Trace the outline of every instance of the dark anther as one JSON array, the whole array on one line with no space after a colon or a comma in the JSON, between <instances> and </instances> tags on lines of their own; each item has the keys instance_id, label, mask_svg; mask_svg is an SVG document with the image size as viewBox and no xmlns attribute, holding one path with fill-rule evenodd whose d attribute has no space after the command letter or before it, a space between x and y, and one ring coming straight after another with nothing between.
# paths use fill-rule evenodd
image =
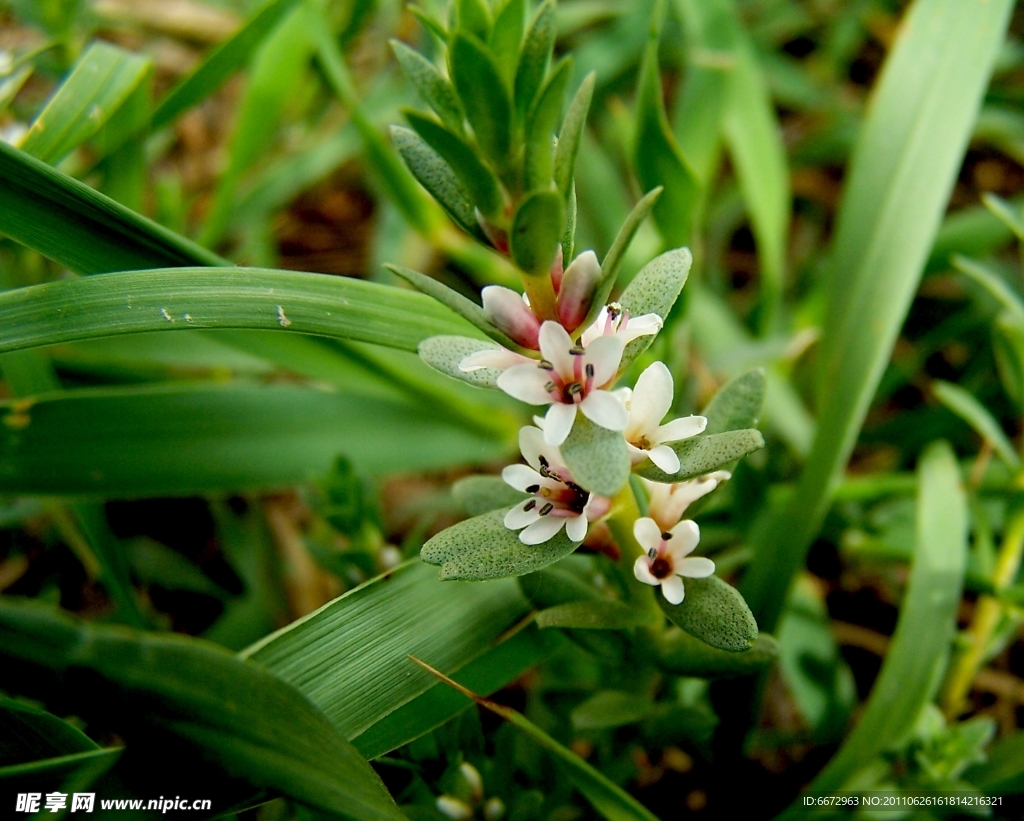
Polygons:
<instances>
[{"instance_id":1,"label":"dark anther","mask_svg":"<svg viewBox=\"0 0 1024 821\"><path fill-rule=\"evenodd\" d=\"M570 349L569 354L576 356L580 356L585 354L585 350L583 346L577 345Z\"/></svg>"},{"instance_id":2,"label":"dark anther","mask_svg":"<svg viewBox=\"0 0 1024 821\"><path fill-rule=\"evenodd\" d=\"M612 303L608 305L608 316L613 320L620 316L622 312L621 306L617 303Z\"/></svg>"},{"instance_id":3,"label":"dark anther","mask_svg":"<svg viewBox=\"0 0 1024 821\"><path fill-rule=\"evenodd\" d=\"M587 491L573 481L565 481L564 484L569 488L578 493L587 493Z\"/></svg>"},{"instance_id":4,"label":"dark anther","mask_svg":"<svg viewBox=\"0 0 1024 821\"><path fill-rule=\"evenodd\" d=\"M584 387L578 382L574 382L567 386L565 390L568 395L573 396L582 392Z\"/></svg>"},{"instance_id":5,"label":"dark anther","mask_svg":"<svg viewBox=\"0 0 1024 821\"><path fill-rule=\"evenodd\" d=\"M549 393L555 390L556 386L553 381L548 381L544 386L545 391L549 392Z\"/></svg>"},{"instance_id":6,"label":"dark anther","mask_svg":"<svg viewBox=\"0 0 1024 821\"><path fill-rule=\"evenodd\" d=\"M540 487L539 484L534 484L526 487L526 492L531 493L537 493Z\"/></svg>"},{"instance_id":7,"label":"dark anther","mask_svg":"<svg viewBox=\"0 0 1024 821\"><path fill-rule=\"evenodd\" d=\"M670 540L673 536L673 534L669 532L662 532L661 537L664 540Z\"/></svg>"},{"instance_id":8,"label":"dark anther","mask_svg":"<svg viewBox=\"0 0 1024 821\"><path fill-rule=\"evenodd\" d=\"M539 368L550 371L554 369L553 365L550 361L546 360L541 360L538 364Z\"/></svg>"},{"instance_id":9,"label":"dark anther","mask_svg":"<svg viewBox=\"0 0 1024 821\"><path fill-rule=\"evenodd\" d=\"M593 364L587 364L585 370L587 378L594 378L595 372L595 368Z\"/></svg>"},{"instance_id":10,"label":"dark anther","mask_svg":"<svg viewBox=\"0 0 1024 821\"><path fill-rule=\"evenodd\" d=\"M541 507L539 512L542 516L550 513L553 509L553 503L547 503L542 507Z\"/></svg>"},{"instance_id":11,"label":"dark anther","mask_svg":"<svg viewBox=\"0 0 1024 821\"><path fill-rule=\"evenodd\" d=\"M544 455L539 455L539 463L545 468L549 467L549 463L547 459Z\"/></svg>"},{"instance_id":12,"label":"dark anther","mask_svg":"<svg viewBox=\"0 0 1024 821\"><path fill-rule=\"evenodd\" d=\"M649 549L648 553L648 557L651 559L655 559L657 556L657 549L653 547Z\"/></svg>"},{"instance_id":13,"label":"dark anther","mask_svg":"<svg viewBox=\"0 0 1024 821\"><path fill-rule=\"evenodd\" d=\"M531 499L525 504L523 509L525 512L529 512L531 510L535 507L537 503L535 499Z\"/></svg>"}]
</instances>

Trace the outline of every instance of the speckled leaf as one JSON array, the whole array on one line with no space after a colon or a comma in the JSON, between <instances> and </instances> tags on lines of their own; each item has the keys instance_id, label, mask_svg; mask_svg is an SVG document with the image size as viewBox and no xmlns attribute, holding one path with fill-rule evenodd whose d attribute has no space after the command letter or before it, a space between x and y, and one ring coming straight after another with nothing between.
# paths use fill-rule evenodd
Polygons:
<instances>
[{"instance_id":1,"label":"speckled leaf","mask_svg":"<svg viewBox=\"0 0 1024 821\"><path fill-rule=\"evenodd\" d=\"M404 74L414 87L419 95L441 119L447 127L458 133L462 133L464 116L459 100L452 85L426 57L397 40L392 39L390 43L394 54Z\"/></svg>"},{"instance_id":2,"label":"speckled leaf","mask_svg":"<svg viewBox=\"0 0 1024 821\"><path fill-rule=\"evenodd\" d=\"M516 211L510 236L511 253L514 261L525 274L539 276L548 274L561 240L564 220L564 204L560 195L555 191L536 192L525 198Z\"/></svg>"},{"instance_id":3,"label":"speckled leaf","mask_svg":"<svg viewBox=\"0 0 1024 821\"><path fill-rule=\"evenodd\" d=\"M641 463L635 471L640 476L657 482L677 482L703 475L729 464L763 447L764 441L762 434L757 430L745 429L695 437L669 444L680 458L680 470L674 474L668 474L658 468L649 460Z\"/></svg>"},{"instance_id":4,"label":"speckled leaf","mask_svg":"<svg viewBox=\"0 0 1024 821\"><path fill-rule=\"evenodd\" d=\"M685 598L680 605L672 605L659 593L657 598L662 609L670 620L688 633L714 648L732 652L749 651L758 634L757 623L740 592L714 575L704 578L684 578Z\"/></svg>"},{"instance_id":5,"label":"speckled leaf","mask_svg":"<svg viewBox=\"0 0 1024 821\"><path fill-rule=\"evenodd\" d=\"M510 487L500 476L469 476L454 482L451 493L468 514L475 516L499 509L503 512L527 498L527 494Z\"/></svg>"},{"instance_id":6,"label":"speckled leaf","mask_svg":"<svg viewBox=\"0 0 1024 821\"><path fill-rule=\"evenodd\" d=\"M430 367L446 375L477 387L488 388L497 388L496 380L502 372L498 369L486 368L465 372L459 369L460 362L471 354L484 350L498 350L499 346L482 340L456 336L437 336L426 339L420 343L418 350L421 359Z\"/></svg>"},{"instance_id":7,"label":"speckled leaf","mask_svg":"<svg viewBox=\"0 0 1024 821\"><path fill-rule=\"evenodd\" d=\"M596 74L592 72L584 78L571 103L562 124L555 152L554 165L554 178L556 186L568 201L571 193L576 156L593 95Z\"/></svg>"},{"instance_id":8,"label":"speckled leaf","mask_svg":"<svg viewBox=\"0 0 1024 821\"><path fill-rule=\"evenodd\" d=\"M551 0L546 0L537 10L529 26L523 43L515 78L515 106L517 115L521 120L530 109L546 74L556 35L555 3Z\"/></svg>"},{"instance_id":9,"label":"speckled leaf","mask_svg":"<svg viewBox=\"0 0 1024 821\"><path fill-rule=\"evenodd\" d=\"M704 434L713 434L756 427L764 398L765 386L765 373L763 368L757 368L732 379L717 392L705 408L701 414L709 420Z\"/></svg>"},{"instance_id":10,"label":"speckled leaf","mask_svg":"<svg viewBox=\"0 0 1024 821\"><path fill-rule=\"evenodd\" d=\"M576 482L586 489L603 496L613 497L628 480L631 466L627 446L621 432L608 430L593 423L581 413L577 413L576 419L568 437L561 448L562 455Z\"/></svg>"},{"instance_id":11,"label":"speckled leaf","mask_svg":"<svg viewBox=\"0 0 1024 821\"><path fill-rule=\"evenodd\" d=\"M677 248L660 255L643 267L622 293L619 302L634 317L652 313L666 319L680 294L688 276L692 262L692 255L688 248ZM647 335L634 340L628 343L623 354L621 368L625 368L653 342L655 335Z\"/></svg>"},{"instance_id":12,"label":"speckled leaf","mask_svg":"<svg viewBox=\"0 0 1024 821\"><path fill-rule=\"evenodd\" d=\"M658 650L657 657L659 666L672 674L705 678L738 676L756 673L773 662L778 652L778 644L773 637L765 633L759 634L748 650L738 653L717 649L682 630L667 633Z\"/></svg>"},{"instance_id":13,"label":"speckled leaf","mask_svg":"<svg viewBox=\"0 0 1024 821\"><path fill-rule=\"evenodd\" d=\"M539 570L571 553L577 545L569 540L563 529L550 540L540 545L525 545L519 539L518 532L507 529L502 522L506 511L498 510L461 522L432 537L422 548L421 557L427 563L441 566L440 579L445 580L464 580L475 581L519 576Z\"/></svg>"},{"instance_id":14,"label":"speckled leaf","mask_svg":"<svg viewBox=\"0 0 1024 821\"><path fill-rule=\"evenodd\" d=\"M386 265L387 269L407 282L423 294L431 297L463 317L482 332L500 345L512 350L522 350L519 346L491 324L482 307L435 279L412 269L400 266Z\"/></svg>"},{"instance_id":15,"label":"speckled leaf","mask_svg":"<svg viewBox=\"0 0 1024 821\"><path fill-rule=\"evenodd\" d=\"M449 165L414 131L398 126L391 126L390 130L392 141L412 174L445 210L455 223L468 233L481 239L486 240L476 221L470 194Z\"/></svg>"},{"instance_id":16,"label":"speckled leaf","mask_svg":"<svg viewBox=\"0 0 1024 821\"><path fill-rule=\"evenodd\" d=\"M486 47L475 37L463 32L456 32L450 46L450 72L467 117L481 149L501 168L507 163L511 145L512 123L512 101L499 69Z\"/></svg>"},{"instance_id":17,"label":"speckled leaf","mask_svg":"<svg viewBox=\"0 0 1024 821\"><path fill-rule=\"evenodd\" d=\"M569 602L541 610L536 617L537 625L541 628L550 628L555 627L585 629L625 629L652 624L651 613L630 607L622 602L603 599Z\"/></svg>"}]
</instances>

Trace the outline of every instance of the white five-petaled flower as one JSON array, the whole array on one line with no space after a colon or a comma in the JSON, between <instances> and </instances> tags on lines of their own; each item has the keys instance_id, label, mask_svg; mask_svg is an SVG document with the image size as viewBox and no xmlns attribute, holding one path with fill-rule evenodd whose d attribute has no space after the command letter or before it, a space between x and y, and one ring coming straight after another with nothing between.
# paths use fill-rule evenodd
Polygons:
<instances>
[{"instance_id":1,"label":"white five-petaled flower","mask_svg":"<svg viewBox=\"0 0 1024 821\"><path fill-rule=\"evenodd\" d=\"M518 537L524 544L535 545L548 541L564 527L570 540L580 542L585 538L589 523L602 517L610 507L610 500L589 492L575 483L557 448L546 444L541 429L526 425L520 431L519 438L521 451L529 465L518 464L507 466L502 473L503 480L516 489L531 494L530 498L510 510L504 518L504 525L511 530L522 530Z\"/></svg>"},{"instance_id":2,"label":"white five-petaled flower","mask_svg":"<svg viewBox=\"0 0 1024 821\"><path fill-rule=\"evenodd\" d=\"M578 409L598 426L617 431L624 430L628 421L626 410L619 398L602 388L613 380L619 367L624 345L623 340L615 335L601 336L585 347L574 343L566 330L556 322L548 321L541 326L539 340L543 360L513 366L505 370L497 380L498 387L515 398L533 405L552 405L545 418L544 439L550 445L557 447L565 441L572 427Z\"/></svg>"},{"instance_id":3,"label":"white five-petaled flower","mask_svg":"<svg viewBox=\"0 0 1024 821\"><path fill-rule=\"evenodd\" d=\"M673 400L673 381L670 371L662 362L658 361L649 366L639 377L633 389L623 388L616 392L624 402L628 413L628 423L624 431L632 462L636 465L649 457L656 466L666 473L674 475L680 468L679 458L674 450L665 443L689 438L703 432L707 424L706 417L694 415L678 418L662 426L661 421L670 408Z\"/></svg>"},{"instance_id":4,"label":"white five-petaled flower","mask_svg":"<svg viewBox=\"0 0 1024 821\"><path fill-rule=\"evenodd\" d=\"M681 520L688 506L695 501L710 493L722 482L731 479L729 471L719 470L686 481L670 484L641 479L649 495L648 516L653 518L662 530L668 530Z\"/></svg>"},{"instance_id":5,"label":"white five-petaled flower","mask_svg":"<svg viewBox=\"0 0 1024 821\"><path fill-rule=\"evenodd\" d=\"M617 302L602 307L595 322L582 333L580 340L582 345L587 346L601 336L614 336L620 338L625 344L639 337L658 333L663 325L663 320L659 315L652 313L636 317L631 317L628 310L623 309Z\"/></svg>"},{"instance_id":6,"label":"white five-petaled flower","mask_svg":"<svg viewBox=\"0 0 1024 821\"><path fill-rule=\"evenodd\" d=\"M663 531L654 519L645 517L637 520L634 525L634 535L637 541L646 551L645 555L638 557L634 565L634 574L639 581L655 586L660 585L667 601L674 605L681 604L685 594L683 577L702 578L713 575L715 567L714 562L706 557L689 557L699 542L700 533L697 524L691 520L680 521L670 531Z\"/></svg>"}]
</instances>

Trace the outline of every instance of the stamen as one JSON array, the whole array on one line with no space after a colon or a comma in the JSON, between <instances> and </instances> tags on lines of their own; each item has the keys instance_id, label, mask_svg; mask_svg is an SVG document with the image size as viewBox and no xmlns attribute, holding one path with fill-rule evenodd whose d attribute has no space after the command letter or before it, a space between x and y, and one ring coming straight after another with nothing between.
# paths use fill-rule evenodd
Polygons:
<instances>
[{"instance_id":1,"label":"stamen","mask_svg":"<svg viewBox=\"0 0 1024 821\"><path fill-rule=\"evenodd\" d=\"M525 504L523 508L524 512L529 512L535 507L537 503L535 499L531 499Z\"/></svg>"},{"instance_id":2,"label":"stamen","mask_svg":"<svg viewBox=\"0 0 1024 821\"><path fill-rule=\"evenodd\" d=\"M588 363L586 366L585 372L588 379L593 379L595 374L595 368L593 364Z\"/></svg>"},{"instance_id":3,"label":"stamen","mask_svg":"<svg viewBox=\"0 0 1024 821\"><path fill-rule=\"evenodd\" d=\"M574 356L581 356L585 354L585 348L581 345L577 343L577 344L570 348L569 353Z\"/></svg>"},{"instance_id":4,"label":"stamen","mask_svg":"<svg viewBox=\"0 0 1024 821\"><path fill-rule=\"evenodd\" d=\"M662 532L661 536L663 540L670 540L673 536L673 534L669 532Z\"/></svg>"},{"instance_id":5,"label":"stamen","mask_svg":"<svg viewBox=\"0 0 1024 821\"><path fill-rule=\"evenodd\" d=\"M539 511L540 515L547 515L553 510L554 506L552 503L546 503Z\"/></svg>"},{"instance_id":6,"label":"stamen","mask_svg":"<svg viewBox=\"0 0 1024 821\"><path fill-rule=\"evenodd\" d=\"M583 391L583 386L578 382L574 382L566 387L566 393L571 396L575 396Z\"/></svg>"},{"instance_id":7,"label":"stamen","mask_svg":"<svg viewBox=\"0 0 1024 821\"><path fill-rule=\"evenodd\" d=\"M526 492L531 493L537 493L540 487L539 484L534 484L526 487Z\"/></svg>"},{"instance_id":8,"label":"stamen","mask_svg":"<svg viewBox=\"0 0 1024 821\"><path fill-rule=\"evenodd\" d=\"M544 385L544 389L549 393L555 391L556 385L553 381L549 381Z\"/></svg>"},{"instance_id":9,"label":"stamen","mask_svg":"<svg viewBox=\"0 0 1024 821\"><path fill-rule=\"evenodd\" d=\"M657 557L657 552L656 548L651 548L649 549L648 554L647 554L649 558L653 560Z\"/></svg>"},{"instance_id":10,"label":"stamen","mask_svg":"<svg viewBox=\"0 0 1024 821\"><path fill-rule=\"evenodd\" d=\"M538 363L538 367L544 370L550 371L554 370L554 366L550 361L546 360L542 360Z\"/></svg>"}]
</instances>

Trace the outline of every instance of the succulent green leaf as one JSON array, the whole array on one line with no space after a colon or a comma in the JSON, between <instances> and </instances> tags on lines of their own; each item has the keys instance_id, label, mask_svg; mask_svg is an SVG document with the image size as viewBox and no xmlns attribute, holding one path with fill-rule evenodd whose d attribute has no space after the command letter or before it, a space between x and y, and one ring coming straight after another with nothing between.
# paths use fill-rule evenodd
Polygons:
<instances>
[{"instance_id":1,"label":"succulent green leaf","mask_svg":"<svg viewBox=\"0 0 1024 821\"><path fill-rule=\"evenodd\" d=\"M652 616L650 612L631 607L625 603L603 599L593 599L584 601L567 602L539 611L536 617L539 628L562 628L620 630L652 624Z\"/></svg>"},{"instance_id":2,"label":"succulent green leaf","mask_svg":"<svg viewBox=\"0 0 1024 821\"><path fill-rule=\"evenodd\" d=\"M503 209L503 200L497 180L486 166L481 162L476 153L462 138L431 118L407 109L405 115L411 126L437 153L452 169L469 195L470 201L481 213L492 219L499 216Z\"/></svg>"},{"instance_id":3,"label":"succulent green leaf","mask_svg":"<svg viewBox=\"0 0 1024 821\"><path fill-rule=\"evenodd\" d=\"M517 266L525 273L532 276L547 276L562 239L565 213L562 197L554 190L535 192L526 197L519 206L515 214L509 239L512 257Z\"/></svg>"},{"instance_id":4,"label":"succulent green leaf","mask_svg":"<svg viewBox=\"0 0 1024 821\"><path fill-rule=\"evenodd\" d=\"M459 366L463 359L474 353L484 350L498 350L500 346L483 340L449 335L429 337L419 344L418 351L421 359L432 368L446 375L482 388L497 388L496 382L501 373L499 369L483 368L471 371L461 371Z\"/></svg>"},{"instance_id":5,"label":"succulent green leaf","mask_svg":"<svg viewBox=\"0 0 1024 821\"><path fill-rule=\"evenodd\" d=\"M553 156L555 148L555 136L561 117L566 89L572 73L573 62L571 57L567 57L558 64L548 77L527 119L526 138L525 178L527 191L546 190L552 186Z\"/></svg>"},{"instance_id":6,"label":"succulent green leaf","mask_svg":"<svg viewBox=\"0 0 1024 821\"><path fill-rule=\"evenodd\" d=\"M423 25L425 29L436 37L440 43L447 44L449 40L449 33L445 24L437 17L421 6L415 5L411 5L408 7L411 14Z\"/></svg>"},{"instance_id":7,"label":"succulent green leaf","mask_svg":"<svg viewBox=\"0 0 1024 821\"><path fill-rule=\"evenodd\" d=\"M537 571L573 552L578 544L570 541L563 529L547 542L537 545L527 545L520 542L518 532L507 529L503 522L505 511L493 511L456 524L433 537L422 547L421 556L425 562L441 566L440 576L441 580L470 580L475 581L520 576Z\"/></svg>"},{"instance_id":8,"label":"succulent green leaf","mask_svg":"<svg viewBox=\"0 0 1024 821\"><path fill-rule=\"evenodd\" d=\"M392 39L390 43L394 54L405 75L415 88L418 94L440 118L446 127L457 134L463 133L465 115L453 86L427 58L398 40Z\"/></svg>"},{"instance_id":9,"label":"succulent green leaf","mask_svg":"<svg viewBox=\"0 0 1024 821\"><path fill-rule=\"evenodd\" d=\"M464 110L480 148L500 169L507 165L511 149L512 129L512 103L507 86L493 57L483 44L475 37L464 32L455 32L450 49L450 73Z\"/></svg>"},{"instance_id":10,"label":"succulent green leaf","mask_svg":"<svg viewBox=\"0 0 1024 821\"><path fill-rule=\"evenodd\" d=\"M519 577L517 581L527 599L538 610L551 609L559 605L582 601L590 601L598 599L598 593L573 573L558 567L550 567L540 571Z\"/></svg>"},{"instance_id":11,"label":"succulent green leaf","mask_svg":"<svg viewBox=\"0 0 1024 821\"><path fill-rule=\"evenodd\" d=\"M619 299L622 308L628 310L633 317L654 313L666 321L686 282L692 262L692 256L688 248L679 248L661 254L642 268L623 292ZM638 338L628 343L624 351L620 368L627 368L654 340L654 334Z\"/></svg>"},{"instance_id":12,"label":"succulent green leaf","mask_svg":"<svg viewBox=\"0 0 1024 821\"><path fill-rule=\"evenodd\" d=\"M595 694L574 708L571 713L571 721L574 728L579 731L590 731L608 729L640 722L652 712L653 705L650 700L638 694L612 690L604 690Z\"/></svg>"},{"instance_id":13,"label":"succulent green leaf","mask_svg":"<svg viewBox=\"0 0 1024 821\"><path fill-rule=\"evenodd\" d=\"M528 495L509 486L500 476L469 476L455 482L452 487L453 495L467 513L475 517L501 508L503 512L526 499Z\"/></svg>"},{"instance_id":14,"label":"succulent green leaf","mask_svg":"<svg viewBox=\"0 0 1024 821\"><path fill-rule=\"evenodd\" d=\"M509 88L513 86L524 31L526 14L526 0L507 0L496 14L489 41L489 46Z\"/></svg>"},{"instance_id":15,"label":"succulent green leaf","mask_svg":"<svg viewBox=\"0 0 1024 821\"><path fill-rule=\"evenodd\" d=\"M533 16L523 42L515 77L514 94L516 115L522 122L531 109L546 76L555 40L557 25L554 0L544 0Z\"/></svg>"},{"instance_id":16,"label":"succulent green leaf","mask_svg":"<svg viewBox=\"0 0 1024 821\"><path fill-rule=\"evenodd\" d=\"M601 276L589 314L583 324L584 328L595 320L600 310L607 302L614 288L626 251L640 226L650 213L664 189L657 187L646 194L634 207L623 224L603 260Z\"/></svg>"},{"instance_id":17,"label":"succulent green leaf","mask_svg":"<svg viewBox=\"0 0 1024 821\"><path fill-rule=\"evenodd\" d=\"M419 272L400 266L386 265L387 269L407 282L419 291L433 298L464 318L486 335L504 347L514 351L523 349L491 324L482 307L435 279Z\"/></svg>"},{"instance_id":18,"label":"succulent green leaf","mask_svg":"<svg viewBox=\"0 0 1024 821\"><path fill-rule=\"evenodd\" d=\"M703 475L723 467L763 447L764 441L762 434L755 429L744 429L694 437L669 444L680 458L680 470L674 474L667 474L648 460L638 465L634 472L645 478L660 482L677 482Z\"/></svg>"},{"instance_id":19,"label":"succulent green leaf","mask_svg":"<svg viewBox=\"0 0 1024 821\"><path fill-rule=\"evenodd\" d=\"M393 125L390 130L393 143L413 175L444 209L456 224L472 236L485 240L475 216L472 196L450 165L414 131Z\"/></svg>"},{"instance_id":20,"label":"succulent green leaf","mask_svg":"<svg viewBox=\"0 0 1024 821\"><path fill-rule=\"evenodd\" d=\"M654 207L654 219L663 238L668 246L680 246L690 243L695 209L698 205L701 187L697 175L683 154L671 130L665 110L658 64L658 45L661 21L657 21L652 30L640 72L636 113L637 124L634 151L634 163L641 185L648 190L662 185L664 192ZM654 13L658 19L662 13L662 4L658 3Z\"/></svg>"},{"instance_id":21,"label":"succulent green leaf","mask_svg":"<svg viewBox=\"0 0 1024 821\"><path fill-rule=\"evenodd\" d=\"M750 650L758 634L757 625L753 615L739 591L716 576L711 576L704 578L684 578L685 599L678 605L672 605L659 593L657 597L662 609L671 621L691 635L714 648L736 653Z\"/></svg>"},{"instance_id":22,"label":"succulent green leaf","mask_svg":"<svg viewBox=\"0 0 1024 821\"><path fill-rule=\"evenodd\" d=\"M701 413L708 419L705 435L752 428L756 428L764 399L765 385L765 372L763 368L757 368L740 375L731 380L717 392Z\"/></svg>"},{"instance_id":23,"label":"succulent green leaf","mask_svg":"<svg viewBox=\"0 0 1024 821\"><path fill-rule=\"evenodd\" d=\"M619 431L608 430L595 424L579 411L569 436L561 447L561 453L576 482L591 492L608 497L614 496L630 478L630 458L623 434Z\"/></svg>"},{"instance_id":24,"label":"succulent green leaf","mask_svg":"<svg viewBox=\"0 0 1024 821\"><path fill-rule=\"evenodd\" d=\"M596 77L595 73L591 72L584 79L570 104L563 121L555 151L554 166L554 180L559 191L568 199L571 195L576 157L592 99Z\"/></svg>"},{"instance_id":25,"label":"succulent green leaf","mask_svg":"<svg viewBox=\"0 0 1024 821\"><path fill-rule=\"evenodd\" d=\"M562 253L562 257L566 265L574 258L576 225L577 219L577 199L575 185L573 185L567 205L565 217L565 226L561 242ZM586 323L581 323L581 327L587 327Z\"/></svg>"},{"instance_id":26,"label":"succulent green leaf","mask_svg":"<svg viewBox=\"0 0 1024 821\"><path fill-rule=\"evenodd\" d=\"M778 642L767 633L760 633L753 642L749 649L739 653L714 648L683 630L667 633L659 646L657 656L658 664L665 670L675 675L709 678L719 678L748 675L758 673L773 662L778 653Z\"/></svg>"},{"instance_id":27,"label":"succulent green leaf","mask_svg":"<svg viewBox=\"0 0 1024 821\"><path fill-rule=\"evenodd\" d=\"M30 127L21 144L22 150L47 163L55 163L96 133L142 84L151 73L152 66L149 60L104 42L95 42L87 49Z\"/></svg>"},{"instance_id":28,"label":"succulent green leaf","mask_svg":"<svg viewBox=\"0 0 1024 821\"><path fill-rule=\"evenodd\" d=\"M485 0L456 0L455 6L456 20L457 27L466 31L486 42L490 34L492 22L490 10Z\"/></svg>"}]
</instances>

